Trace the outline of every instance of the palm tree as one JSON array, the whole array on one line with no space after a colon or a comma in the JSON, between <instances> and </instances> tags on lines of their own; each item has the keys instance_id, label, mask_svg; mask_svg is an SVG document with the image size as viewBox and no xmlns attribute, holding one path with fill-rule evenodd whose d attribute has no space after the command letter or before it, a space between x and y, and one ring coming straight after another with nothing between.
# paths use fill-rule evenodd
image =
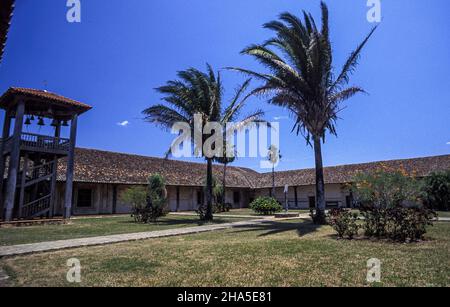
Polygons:
<instances>
[{"instance_id":1,"label":"palm tree","mask_svg":"<svg viewBox=\"0 0 450 307\"><path fill-rule=\"evenodd\" d=\"M268 151L268 160L272 165L272 194L271 196L275 198L276 194L275 185L275 166L282 158L281 152L277 147L276 145L270 145Z\"/></svg>"},{"instance_id":2,"label":"palm tree","mask_svg":"<svg viewBox=\"0 0 450 307\"><path fill-rule=\"evenodd\" d=\"M319 31L311 14L303 12L303 20L295 15L288 13L281 14L278 21L269 22L263 26L275 32L276 36L259 45L252 45L242 51L242 53L253 57L269 70L269 73L260 73L240 68L229 68L239 71L263 81L263 85L253 90L251 94L256 95L270 95L269 103L287 108L296 120L292 131L303 135L309 145L314 147L316 172L316 213L314 218L317 223L325 223L325 190L321 147L327 132L336 135L336 122L338 118L338 114L343 108L342 103L357 93L364 92L362 88L355 86L348 86L350 76L357 66L360 53L377 27L372 29L359 46L352 52L339 73L335 75L333 67L332 48L329 36L328 9L325 3L321 1L322 19L322 27Z\"/></svg>"},{"instance_id":3,"label":"palm tree","mask_svg":"<svg viewBox=\"0 0 450 307\"><path fill-rule=\"evenodd\" d=\"M229 164L233 163L236 159L236 157L234 153L231 154L227 148L226 143L225 143L223 148L224 150L222 157L218 157L214 160L219 163L223 165L222 187L222 199L223 205L226 205L226 173L228 164ZM226 136L223 138L226 139Z\"/></svg>"},{"instance_id":4,"label":"palm tree","mask_svg":"<svg viewBox=\"0 0 450 307\"><path fill-rule=\"evenodd\" d=\"M170 130L177 122L188 123L191 131L191 139L189 140L194 146L195 153L202 153L207 163L206 213L201 214L201 219L205 221L212 221L213 217L212 203L213 185L213 171L212 173L213 160L217 157L209 157L203 153L201 149L204 143L211 135L207 135L203 133L204 126L209 122L217 122L222 124L222 128L227 123L236 120L238 116L245 104L249 96L243 97L250 83L250 79L246 81L239 87L229 105L224 108L223 101L223 89L220 72L216 74L210 65L207 65L207 72L202 72L194 68L178 72L178 80L168 81L165 86L160 87L155 90L164 95L162 99L165 103L152 106L143 111L147 122L153 123ZM242 129L254 122L260 120L264 113L260 110L258 110L247 116L233 127L237 130ZM195 127L194 117L201 116L202 120L202 127ZM201 128L202 140L197 140L192 136ZM216 146L223 146L223 144L216 144Z\"/></svg>"}]
</instances>

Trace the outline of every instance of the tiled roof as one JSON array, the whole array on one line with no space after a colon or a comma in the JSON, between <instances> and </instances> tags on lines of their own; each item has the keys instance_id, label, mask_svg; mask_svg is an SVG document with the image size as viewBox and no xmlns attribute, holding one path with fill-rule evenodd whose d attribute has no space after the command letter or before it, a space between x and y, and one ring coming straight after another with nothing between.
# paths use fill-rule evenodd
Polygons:
<instances>
[{"instance_id":1,"label":"tiled roof","mask_svg":"<svg viewBox=\"0 0 450 307\"><path fill-rule=\"evenodd\" d=\"M0 62L2 59L3 53L6 42L8 32L11 18L13 12L14 6L14 0L1 0L0 3Z\"/></svg>"},{"instance_id":2,"label":"tiled roof","mask_svg":"<svg viewBox=\"0 0 450 307\"><path fill-rule=\"evenodd\" d=\"M168 185L193 186L203 186L206 176L206 163L194 163L165 159L119 153L88 149L77 148L75 155L75 182L105 183L140 184L146 184L149 176L155 173L159 173L165 177ZM258 173L249 169L233 167L227 167L227 185L231 187L249 187L250 184L247 178L259 175ZM222 171L223 167L219 165L215 165L213 169L218 180L222 180ZM59 180L65 180L65 163L59 163Z\"/></svg>"},{"instance_id":3,"label":"tiled roof","mask_svg":"<svg viewBox=\"0 0 450 307\"><path fill-rule=\"evenodd\" d=\"M203 186L206 172L206 163L195 163L171 160L97 150L77 148L75 158L75 182L130 184L145 184L150 174L161 173L166 179L168 185L192 186ZM369 172L381 169L390 170L402 170L406 173L420 177L426 176L435 171L450 170L450 155L432 157L379 162L329 167L324 169L326 183L346 183L351 182L355 175L361 172ZM269 188L272 184L271 173L261 174L248 168L227 167L227 186L231 187L252 188ZM280 187L285 185L296 186L311 185L315 184L315 169L305 169L276 173L276 186ZM214 172L218 180L222 179L222 165L214 165ZM60 163L59 180L65 180L65 163Z\"/></svg>"},{"instance_id":4,"label":"tiled roof","mask_svg":"<svg viewBox=\"0 0 450 307\"><path fill-rule=\"evenodd\" d=\"M401 171L409 175L417 177L424 177L435 171L450 170L450 155L399 160L384 161L368 163L348 165L344 165L324 168L325 182L329 184L337 183L339 184L352 182L353 178L359 173L370 173L378 170L395 171ZM294 186L311 185L315 184L315 169L304 169L302 170L276 172L275 177L276 186L281 187L285 185ZM257 186L262 188L272 186L272 173L265 173L260 176Z\"/></svg>"},{"instance_id":5,"label":"tiled roof","mask_svg":"<svg viewBox=\"0 0 450 307\"><path fill-rule=\"evenodd\" d=\"M83 113L93 108L86 104L67 98L63 96L46 91L42 90L23 88L16 87L12 87L0 97L0 106L4 107L12 103L13 99L20 96L32 100L43 101L47 101L64 106L69 107L73 107L79 110L79 113Z\"/></svg>"}]
</instances>

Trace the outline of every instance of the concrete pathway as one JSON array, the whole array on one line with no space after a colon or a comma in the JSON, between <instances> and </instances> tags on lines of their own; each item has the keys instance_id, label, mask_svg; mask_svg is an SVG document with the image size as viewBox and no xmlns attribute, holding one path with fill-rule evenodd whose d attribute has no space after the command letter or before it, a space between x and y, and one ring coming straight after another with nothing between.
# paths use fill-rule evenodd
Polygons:
<instances>
[{"instance_id":1,"label":"concrete pathway","mask_svg":"<svg viewBox=\"0 0 450 307\"><path fill-rule=\"evenodd\" d=\"M238 222L191 227L173 229L147 232L124 234L85 238L56 241L46 242L0 247L0 258L2 257L22 255L35 253L52 251L72 248L102 245L124 242L149 239L192 234L214 231L227 229L237 227L253 226L267 222L274 221L274 219L259 219L255 220L243 221Z\"/></svg>"},{"instance_id":2,"label":"concrete pathway","mask_svg":"<svg viewBox=\"0 0 450 307\"><path fill-rule=\"evenodd\" d=\"M260 219L271 219L274 217L272 216L265 216L245 215L240 215L224 213L220 213L222 214L215 214L214 216L218 218L241 218ZM198 218L198 214L194 213L186 212L172 212L168 215L177 216L197 216Z\"/></svg>"},{"instance_id":3,"label":"concrete pathway","mask_svg":"<svg viewBox=\"0 0 450 307\"><path fill-rule=\"evenodd\" d=\"M4 270L0 268L0 287L1 287L5 286L9 278L9 277Z\"/></svg>"}]
</instances>

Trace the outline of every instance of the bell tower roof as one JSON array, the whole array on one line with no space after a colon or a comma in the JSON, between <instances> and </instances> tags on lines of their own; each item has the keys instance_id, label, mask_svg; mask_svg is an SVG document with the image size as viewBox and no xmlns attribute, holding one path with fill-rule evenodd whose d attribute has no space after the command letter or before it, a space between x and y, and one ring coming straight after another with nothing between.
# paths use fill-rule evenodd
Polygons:
<instances>
[{"instance_id":1,"label":"bell tower roof","mask_svg":"<svg viewBox=\"0 0 450 307\"><path fill-rule=\"evenodd\" d=\"M15 110L14 106L20 101L24 101L25 105L25 113L40 116L64 120L70 119L75 114L79 115L92 109L92 107L86 104L43 90L25 88L11 87L0 97L0 108L7 110Z\"/></svg>"}]
</instances>

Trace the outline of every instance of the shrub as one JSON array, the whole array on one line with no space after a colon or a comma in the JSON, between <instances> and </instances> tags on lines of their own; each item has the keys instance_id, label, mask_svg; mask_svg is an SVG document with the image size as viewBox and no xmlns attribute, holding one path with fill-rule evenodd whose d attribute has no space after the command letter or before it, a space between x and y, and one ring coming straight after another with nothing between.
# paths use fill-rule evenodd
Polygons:
<instances>
[{"instance_id":1,"label":"shrub","mask_svg":"<svg viewBox=\"0 0 450 307\"><path fill-rule=\"evenodd\" d=\"M423 189L424 195L424 201L427 206L436 210L446 211L450 211L450 170L443 172L439 173L435 173L428 177L424 179Z\"/></svg>"},{"instance_id":2,"label":"shrub","mask_svg":"<svg viewBox=\"0 0 450 307\"><path fill-rule=\"evenodd\" d=\"M328 212L327 221L331 227L335 230L340 238L344 238L346 235L349 239L353 239L354 236L358 235L358 231L360 227L358 224L358 213L353 213L349 210L345 209L333 209Z\"/></svg>"},{"instance_id":3,"label":"shrub","mask_svg":"<svg viewBox=\"0 0 450 307\"><path fill-rule=\"evenodd\" d=\"M364 221L363 226L366 236L378 238L388 238L397 241L405 242L423 239L427 226L432 225L432 220L437 216L432 210L425 208L421 202L421 183L418 181L399 172L388 173L384 172L377 172L370 175L360 175L356 178L353 190L358 202L360 203L360 208Z\"/></svg>"},{"instance_id":4,"label":"shrub","mask_svg":"<svg viewBox=\"0 0 450 307\"><path fill-rule=\"evenodd\" d=\"M266 215L270 215L283 210L283 209L280 203L275 199L271 197L259 197L250 204L250 208L254 211L259 214Z\"/></svg>"},{"instance_id":5,"label":"shrub","mask_svg":"<svg viewBox=\"0 0 450 307\"><path fill-rule=\"evenodd\" d=\"M233 207L232 204L228 203L222 204L224 203L215 203L213 207L213 213L220 213L229 212L232 208Z\"/></svg>"},{"instance_id":6,"label":"shrub","mask_svg":"<svg viewBox=\"0 0 450 307\"><path fill-rule=\"evenodd\" d=\"M132 187L128 189L121 195L121 199L123 202L132 206L132 216L135 220L137 222L143 222L140 218L142 217L136 213L139 212L145 208L147 204L147 191L145 187L137 186L139 187Z\"/></svg>"},{"instance_id":7,"label":"shrub","mask_svg":"<svg viewBox=\"0 0 450 307\"><path fill-rule=\"evenodd\" d=\"M150 176L147 188L140 187L128 189L122 197L123 201L132 205L133 207L132 216L136 222L143 223L156 222L157 219L168 214L169 210L168 211L167 192L165 186L165 180L160 174Z\"/></svg>"}]
</instances>

